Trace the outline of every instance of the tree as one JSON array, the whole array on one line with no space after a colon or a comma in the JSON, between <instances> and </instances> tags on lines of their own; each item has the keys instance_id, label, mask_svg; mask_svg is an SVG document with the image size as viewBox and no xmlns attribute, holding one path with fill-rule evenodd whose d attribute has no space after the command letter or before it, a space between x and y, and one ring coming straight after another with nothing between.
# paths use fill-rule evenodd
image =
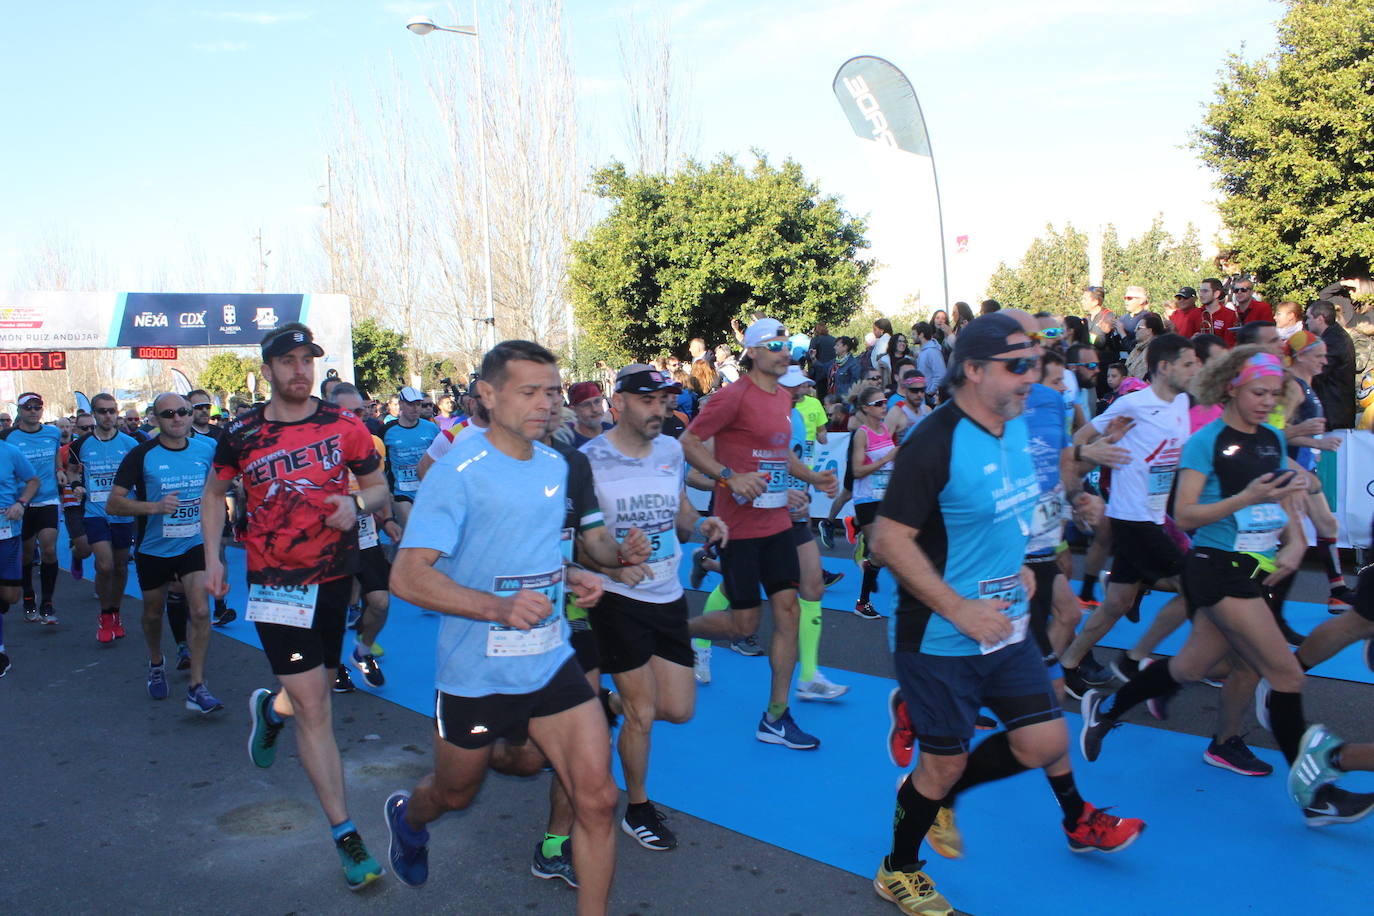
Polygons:
<instances>
[{"instance_id":1,"label":"tree","mask_svg":"<svg viewBox=\"0 0 1374 916\"><path fill-rule=\"evenodd\" d=\"M375 397L384 398L400 387L407 365L406 336L382 326L372 317L353 324L352 333L355 378L359 387Z\"/></svg>"},{"instance_id":2,"label":"tree","mask_svg":"<svg viewBox=\"0 0 1374 916\"><path fill-rule=\"evenodd\" d=\"M1368 275L1374 258L1374 155L1368 139L1374 134L1374 23L1369 0L1286 0L1288 11L1278 25L1278 47L1274 53L1252 64L1232 53L1202 125L1194 133L1194 144L1204 163L1217 173L1217 187L1225 194L1219 207L1242 265L1269 284L1268 298L1310 299L1320 288L1342 277Z\"/></svg>"},{"instance_id":3,"label":"tree","mask_svg":"<svg viewBox=\"0 0 1374 916\"><path fill-rule=\"evenodd\" d=\"M198 379L198 385L210 392L219 394L225 399L226 405L229 398L236 396L247 396L249 392L246 381L249 373L253 373L258 379L258 398L263 397L267 386L261 371L262 362L259 358L243 357L231 352L221 352L210 358Z\"/></svg>"},{"instance_id":4,"label":"tree","mask_svg":"<svg viewBox=\"0 0 1374 916\"><path fill-rule=\"evenodd\" d=\"M799 164L789 159L776 169L758 152L750 170L725 155L709 166L690 161L672 174L631 174L618 162L593 173L593 189L612 209L583 242L574 243L570 274L575 312L587 348L600 357L619 362L670 352L684 352L687 341L699 336L711 344L730 340L730 318L748 319L749 311L759 309L795 328L808 328L818 320L840 325L861 306L873 263L856 257L867 244L864 220L847 215L834 196L821 196L816 184L806 179Z\"/></svg>"}]
</instances>

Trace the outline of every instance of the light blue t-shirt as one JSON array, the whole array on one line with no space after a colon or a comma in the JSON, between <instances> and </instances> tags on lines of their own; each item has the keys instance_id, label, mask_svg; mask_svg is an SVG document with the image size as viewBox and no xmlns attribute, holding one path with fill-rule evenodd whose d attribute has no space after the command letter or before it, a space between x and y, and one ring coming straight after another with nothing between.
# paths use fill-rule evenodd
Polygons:
<instances>
[{"instance_id":1,"label":"light blue t-shirt","mask_svg":"<svg viewBox=\"0 0 1374 916\"><path fill-rule=\"evenodd\" d=\"M1040 493L1031 525L1030 540L1027 547L1027 556L1042 556L1054 553L1061 540L1066 507L1065 497L1059 469L1061 451L1070 444L1065 416L1068 411L1060 394L1047 386L1037 383L1032 386L1023 414L1026 423L1031 457L1033 461Z\"/></svg>"},{"instance_id":2,"label":"light blue t-shirt","mask_svg":"<svg viewBox=\"0 0 1374 916\"><path fill-rule=\"evenodd\" d=\"M1199 506L1217 503L1241 492L1255 479L1281 471L1286 465L1285 443L1281 432L1263 423L1251 434L1232 428L1220 417L1194 433L1184 446L1178 466L1205 474L1205 482L1198 499ZM1289 519L1280 503L1270 502L1250 505L1198 529L1192 536L1193 545L1231 552L1258 554L1273 557L1277 550L1281 533Z\"/></svg>"},{"instance_id":3,"label":"light blue t-shirt","mask_svg":"<svg viewBox=\"0 0 1374 916\"><path fill-rule=\"evenodd\" d=\"M56 459L61 443L61 431L54 426L44 425L34 432L25 431L16 423L0 437L18 449L28 460L39 478L40 486L30 505L37 506L56 505L60 499L56 475Z\"/></svg>"},{"instance_id":4,"label":"light blue t-shirt","mask_svg":"<svg viewBox=\"0 0 1374 916\"><path fill-rule=\"evenodd\" d=\"M568 498L568 465L560 454L537 442L529 460L511 458L492 445L485 435L463 438L429 470L419 488L400 548L436 549L442 555L434 567L464 587L505 597L523 589L544 592L550 599L552 614L528 632L455 615L443 615L436 644L435 687L445 693L463 697L530 693L544 686L571 655L568 625L562 611L564 561L570 554L572 532L563 528Z\"/></svg>"},{"instance_id":5,"label":"light blue t-shirt","mask_svg":"<svg viewBox=\"0 0 1374 916\"><path fill-rule=\"evenodd\" d=\"M82 463L86 487L85 518L106 518L109 524L133 524L134 518L125 516L110 516L106 510L106 503L118 470L125 456L141 444L131 436L122 432L117 432L107 441L101 441L93 431L75 441L70 447L69 454L72 460Z\"/></svg>"},{"instance_id":6,"label":"light blue t-shirt","mask_svg":"<svg viewBox=\"0 0 1374 916\"><path fill-rule=\"evenodd\" d=\"M432 421L421 419L413 427L407 428L398 422L387 425L380 437L386 447L386 471L392 494L413 499L419 488L418 463L440 431Z\"/></svg>"},{"instance_id":7,"label":"light blue t-shirt","mask_svg":"<svg viewBox=\"0 0 1374 916\"><path fill-rule=\"evenodd\" d=\"M29 479L38 476L33 466L20 450L7 442L0 441L0 513L12 506L22 493ZM21 536L21 520L10 520L0 517L0 533L0 540Z\"/></svg>"},{"instance_id":8,"label":"light blue t-shirt","mask_svg":"<svg viewBox=\"0 0 1374 916\"><path fill-rule=\"evenodd\" d=\"M115 476L114 485L124 487L135 500L159 503L165 495L176 493L180 502L175 513L136 517L140 527L137 553L160 557L176 557L203 543L200 515L202 490L213 463L216 442L208 436L195 435L188 438L181 449L169 449L156 437L136 447L125 457Z\"/></svg>"}]
</instances>

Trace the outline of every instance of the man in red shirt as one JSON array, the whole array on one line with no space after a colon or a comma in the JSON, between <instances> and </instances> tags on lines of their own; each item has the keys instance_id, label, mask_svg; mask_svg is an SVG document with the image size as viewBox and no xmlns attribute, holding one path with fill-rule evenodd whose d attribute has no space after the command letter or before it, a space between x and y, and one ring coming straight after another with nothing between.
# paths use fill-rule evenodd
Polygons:
<instances>
[{"instance_id":1,"label":"man in red shirt","mask_svg":"<svg viewBox=\"0 0 1374 916\"><path fill-rule=\"evenodd\" d=\"M1197 293L1192 287L1184 286L1175 296L1175 309L1168 317L1176 332L1184 337L1189 338L1202 331L1202 311L1196 307Z\"/></svg>"},{"instance_id":2,"label":"man in red shirt","mask_svg":"<svg viewBox=\"0 0 1374 916\"><path fill-rule=\"evenodd\" d=\"M690 621L691 636L709 639L740 639L756 632L761 612L760 587L769 597L775 619L769 655L772 676L768 706L755 733L758 740L795 749L815 749L820 741L797 726L788 709L788 696L797 659L799 614L798 589L800 571L788 505L791 477L814 485L833 498L837 488L834 472L813 472L790 448L792 395L777 382L790 366L789 335L781 322L761 317L745 330L741 339L753 364L749 372L711 397L680 440L686 461L716 482L715 512L729 528L730 540L720 553L723 588L731 610L709 612ZM714 439L714 450L705 443Z\"/></svg>"},{"instance_id":3,"label":"man in red shirt","mask_svg":"<svg viewBox=\"0 0 1374 916\"><path fill-rule=\"evenodd\" d=\"M1235 331L1241 322L1236 312L1225 305L1223 284L1219 279L1209 278L1202 282L1200 290L1200 300L1202 305L1201 332L1214 334L1222 338L1228 348L1235 347Z\"/></svg>"},{"instance_id":4,"label":"man in red shirt","mask_svg":"<svg viewBox=\"0 0 1374 916\"><path fill-rule=\"evenodd\" d=\"M1234 307L1241 325L1254 321L1275 321L1274 312L1269 304L1254 297L1254 280L1250 277L1244 275L1233 281L1232 290Z\"/></svg>"}]
</instances>

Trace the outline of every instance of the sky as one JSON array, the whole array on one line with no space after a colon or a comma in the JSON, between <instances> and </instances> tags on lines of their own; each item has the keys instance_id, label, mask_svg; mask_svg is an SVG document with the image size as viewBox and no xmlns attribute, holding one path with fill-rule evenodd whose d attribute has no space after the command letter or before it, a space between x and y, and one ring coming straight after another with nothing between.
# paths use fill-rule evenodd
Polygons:
<instances>
[{"instance_id":1,"label":"sky","mask_svg":"<svg viewBox=\"0 0 1374 916\"><path fill-rule=\"evenodd\" d=\"M615 47L629 17L665 21L682 66L701 159L762 149L775 163L791 156L850 212L869 219L870 255L883 264L871 294L876 305L895 311L906 296L919 295L925 312L944 301L929 160L881 156L853 134L830 88L837 67L854 54L881 55L906 71L922 103L939 172L952 299L975 300L998 261L1016 262L1047 223L1090 229L1111 221L1124 236L1140 233L1158 213L1175 233L1192 221L1208 246L1220 229L1210 177L1187 146L1230 51L1254 58L1271 50L1282 5L1268 0L1199 4L1189 0L866 0L688 0L667 3L567 0L566 13L579 103L597 163L626 154L623 81ZM189 260L228 266L243 292L256 268L259 230L274 265L304 265L313 258L333 105L340 91L365 95L377 74L390 68L419 82L432 42L471 40L441 33L419 38L403 29L410 15L429 14L442 24L471 22L471 6L397 0L319 2L138 0L117 4L77 0L59 5L9 3L0 37L0 79L7 88L7 141L0 147L0 288L21 288L34 251L54 241L93 254L116 288L135 290L184 273ZM968 253L955 253L954 238L967 235Z\"/></svg>"}]
</instances>

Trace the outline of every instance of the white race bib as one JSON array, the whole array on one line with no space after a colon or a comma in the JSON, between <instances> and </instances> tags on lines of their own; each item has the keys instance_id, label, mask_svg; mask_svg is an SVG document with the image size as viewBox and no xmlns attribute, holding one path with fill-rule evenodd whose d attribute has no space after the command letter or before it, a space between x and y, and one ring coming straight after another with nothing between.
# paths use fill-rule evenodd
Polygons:
<instances>
[{"instance_id":1,"label":"white race bib","mask_svg":"<svg viewBox=\"0 0 1374 916\"><path fill-rule=\"evenodd\" d=\"M492 590L494 594L503 597L511 596L522 590L536 591L546 595L553 610L549 616L527 631L495 624L489 624L486 652L487 657L529 656L543 654L563 644L560 622L562 613L564 588L564 569L560 566L557 570L542 574L519 576L499 576L495 578Z\"/></svg>"},{"instance_id":2,"label":"white race bib","mask_svg":"<svg viewBox=\"0 0 1374 916\"><path fill-rule=\"evenodd\" d=\"M875 501L881 501L889 484L892 473L892 466L890 463L873 472L867 476L871 482L872 490L872 496Z\"/></svg>"},{"instance_id":3,"label":"white race bib","mask_svg":"<svg viewBox=\"0 0 1374 916\"><path fill-rule=\"evenodd\" d=\"M377 525L372 514L358 515L358 533L360 550L364 550L378 545L379 541Z\"/></svg>"},{"instance_id":4,"label":"white race bib","mask_svg":"<svg viewBox=\"0 0 1374 916\"><path fill-rule=\"evenodd\" d=\"M1235 514L1237 529L1233 550L1237 552L1272 554L1277 548L1280 534L1287 522L1287 514L1278 503L1265 503L1244 507Z\"/></svg>"},{"instance_id":5,"label":"white race bib","mask_svg":"<svg viewBox=\"0 0 1374 916\"><path fill-rule=\"evenodd\" d=\"M1177 464L1162 464L1149 467L1147 505L1150 512L1154 514L1165 514L1177 467Z\"/></svg>"},{"instance_id":6,"label":"white race bib","mask_svg":"<svg viewBox=\"0 0 1374 916\"><path fill-rule=\"evenodd\" d=\"M200 533L200 496L190 499L181 501L174 512L163 517L162 532L164 538L172 539L193 537Z\"/></svg>"},{"instance_id":7,"label":"white race bib","mask_svg":"<svg viewBox=\"0 0 1374 916\"><path fill-rule=\"evenodd\" d=\"M788 501L787 494L791 477L788 471L788 461L760 461L758 471L766 480L767 488L764 493L753 499L752 504L755 508L769 509L785 507Z\"/></svg>"},{"instance_id":8,"label":"white race bib","mask_svg":"<svg viewBox=\"0 0 1374 916\"><path fill-rule=\"evenodd\" d=\"M418 490L420 482L418 476L416 468L412 467L408 468L394 468L397 491L404 493L412 493Z\"/></svg>"},{"instance_id":9,"label":"white race bib","mask_svg":"<svg viewBox=\"0 0 1374 916\"><path fill-rule=\"evenodd\" d=\"M0 540L8 539L16 536L20 533L15 522L6 517L0 513Z\"/></svg>"},{"instance_id":10,"label":"white race bib","mask_svg":"<svg viewBox=\"0 0 1374 916\"><path fill-rule=\"evenodd\" d=\"M1028 554L1040 554L1057 547L1062 536L1066 505L1064 498L1062 484L1057 484L1054 490L1042 493L1034 508L1030 530L1030 538L1026 550Z\"/></svg>"},{"instance_id":11,"label":"white race bib","mask_svg":"<svg viewBox=\"0 0 1374 916\"><path fill-rule=\"evenodd\" d=\"M1024 585L1019 574L996 579L982 580L978 583L978 595L980 599L990 599L1008 601L1009 606L1004 613L1011 613L1024 604L1025 598ZM981 653L986 655L1005 647L1023 641L1027 634L1029 617L1023 606L1019 615L1011 618L1012 632L1008 637L994 644L979 644Z\"/></svg>"},{"instance_id":12,"label":"white race bib","mask_svg":"<svg viewBox=\"0 0 1374 916\"><path fill-rule=\"evenodd\" d=\"M105 504L113 484L114 474L96 474L92 473L90 477L90 486L88 490L88 499L94 503Z\"/></svg>"},{"instance_id":13,"label":"white race bib","mask_svg":"<svg viewBox=\"0 0 1374 916\"><path fill-rule=\"evenodd\" d=\"M254 584L250 586L246 618L256 623L270 623L307 629L312 628L318 594L318 585L273 586L261 584Z\"/></svg>"}]
</instances>

